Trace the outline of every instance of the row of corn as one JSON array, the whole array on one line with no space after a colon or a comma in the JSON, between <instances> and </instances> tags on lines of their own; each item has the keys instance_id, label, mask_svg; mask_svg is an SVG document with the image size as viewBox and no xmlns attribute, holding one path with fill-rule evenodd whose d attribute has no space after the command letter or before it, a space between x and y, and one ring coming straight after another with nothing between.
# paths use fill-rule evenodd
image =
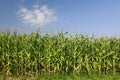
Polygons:
<instances>
[{"instance_id":1,"label":"row of corn","mask_svg":"<svg viewBox=\"0 0 120 80\"><path fill-rule=\"evenodd\" d=\"M120 39L115 37L107 38L109 37L92 37L81 35L77 35L69 36L65 33L59 33L55 35L46 34L41 36L39 32L34 32L30 34L17 34L16 32L12 33L8 32L1 32L0 35L0 74L9 75L29 75L47 73L53 74L60 73L71 73L79 75L84 74L89 74L87 75L95 74L99 74L97 75L104 74L119 74L120 72Z\"/></svg>"}]
</instances>

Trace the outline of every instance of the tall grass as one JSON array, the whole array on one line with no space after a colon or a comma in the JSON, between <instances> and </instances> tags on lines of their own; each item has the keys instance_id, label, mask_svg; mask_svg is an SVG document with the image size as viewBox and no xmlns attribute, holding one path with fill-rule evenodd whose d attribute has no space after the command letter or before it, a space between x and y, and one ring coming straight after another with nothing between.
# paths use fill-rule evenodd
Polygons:
<instances>
[{"instance_id":1,"label":"tall grass","mask_svg":"<svg viewBox=\"0 0 120 80\"><path fill-rule=\"evenodd\" d=\"M11 34L9 33L11 32L1 32L0 35L0 74L9 75L34 75L44 73L56 74L57 73L71 73L79 75L84 74L89 74L87 75L96 74L100 75L103 74L119 74L120 72L120 39L119 39L115 37L108 38L106 37L102 37L98 38L81 35L70 36L66 36L66 33L59 33L55 35L50 35L48 34L42 35L37 32L32 33L28 35L29 34L18 34L15 32Z\"/></svg>"}]
</instances>

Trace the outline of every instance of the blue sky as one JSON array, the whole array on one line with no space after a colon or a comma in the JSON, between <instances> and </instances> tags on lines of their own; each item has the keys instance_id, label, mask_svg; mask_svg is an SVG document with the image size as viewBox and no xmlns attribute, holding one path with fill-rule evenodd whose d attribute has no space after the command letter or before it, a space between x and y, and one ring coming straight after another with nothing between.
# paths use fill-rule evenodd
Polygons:
<instances>
[{"instance_id":1,"label":"blue sky","mask_svg":"<svg viewBox=\"0 0 120 80\"><path fill-rule=\"evenodd\" d=\"M52 33L60 31L66 31L70 33L71 34L79 33L92 34L92 33L100 35L112 35L119 34L120 30L120 0L10 0L0 0L0 28L8 27L11 31L17 30L19 32L28 32L38 30L36 29L41 28L41 32L48 32Z\"/></svg>"}]
</instances>

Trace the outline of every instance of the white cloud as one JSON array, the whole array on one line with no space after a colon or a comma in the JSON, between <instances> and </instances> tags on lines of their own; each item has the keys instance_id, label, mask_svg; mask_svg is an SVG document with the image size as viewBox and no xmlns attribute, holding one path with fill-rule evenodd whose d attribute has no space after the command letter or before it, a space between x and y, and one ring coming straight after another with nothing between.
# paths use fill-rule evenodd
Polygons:
<instances>
[{"instance_id":1,"label":"white cloud","mask_svg":"<svg viewBox=\"0 0 120 80\"><path fill-rule=\"evenodd\" d=\"M47 5L46 5L39 7L39 5L34 5L32 9L28 9L24 7L23 7L19 9L18 14L24 24L31 24L29 25L34 26L41 27L49 23L53 22L57 20L57 18L54 13L55 12L50 9L48 9Z\"/></svg>"}]
</instances>

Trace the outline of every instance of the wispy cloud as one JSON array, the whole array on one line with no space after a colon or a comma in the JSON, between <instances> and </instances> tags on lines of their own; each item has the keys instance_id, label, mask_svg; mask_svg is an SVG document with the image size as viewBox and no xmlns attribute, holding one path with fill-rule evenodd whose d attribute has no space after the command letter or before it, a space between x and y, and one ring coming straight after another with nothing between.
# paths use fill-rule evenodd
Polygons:
<instances>
[{"instance_id":1,"label":"wispy cloud","mask_svg":"<svg viewBox=\"0 0 120 80\"><path fill-rule=\"evenodd\" d=\"M42 6L40 7L39 5L35 5L31 8L33 9L30 9L23 7L18 10L18 14L24 24L31 24L29 25L34 26L41 27L49 23L53 22L57 20L57 17L55 15L53 10L49 9L48 9L47 5Z\"/></svg>"}]
</instances>

